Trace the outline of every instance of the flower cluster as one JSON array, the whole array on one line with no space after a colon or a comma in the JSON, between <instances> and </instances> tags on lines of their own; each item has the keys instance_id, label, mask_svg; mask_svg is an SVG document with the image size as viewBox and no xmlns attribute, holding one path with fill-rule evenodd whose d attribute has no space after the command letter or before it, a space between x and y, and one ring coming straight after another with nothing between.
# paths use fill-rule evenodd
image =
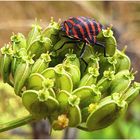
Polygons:
<instances>
[{"instance_id":1,"label":"flower cluster","mask_svg":"<svg viewBox=\"0 0 140 140\"><path fill-rule=\"evenodd\" d=\"M52 21L44 30L36 23L32 28L27 37L20 33L12 35L11 39L11 43L5 45L1 48L0 65L0 70L3 82L7 83L13 87L16 95L22 98L22 103L29 112L31 114L27 122L34 120L48 119L51 125L54 130L61 130L67 127L75 127L87 131L91 131L104 128L110 125L124 113L129 105L137 96L140 90L140 83L136 82L133 82L135 72L132 71L131 66L131 62L129 58L125 53L125 50L121 51L116 48L117 43L112 31L111 28L103 29L97 37L97 40L103 43L106 49L106 53L107 57L104 56L104 50L96 45L94 46L86 45L86 50L82 58L79 57L84 43L80 41L74 41L70 38L66 37L60 28L60 23ZM8 130L8 128L17 127L11 122L11 127L7 126L7 129L0 128L0 131ZM19 123L19 125L26 124L24 123ZM24 118L21 122L26 120Z\"/></svg>"}]
</instances>

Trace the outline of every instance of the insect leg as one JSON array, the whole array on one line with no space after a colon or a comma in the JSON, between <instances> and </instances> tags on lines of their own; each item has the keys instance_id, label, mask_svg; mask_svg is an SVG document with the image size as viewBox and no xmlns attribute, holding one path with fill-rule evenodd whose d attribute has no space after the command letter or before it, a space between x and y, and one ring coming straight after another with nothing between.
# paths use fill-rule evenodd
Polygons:
<instances>
[{"instance_id":1,"label":"insect leg","mask_svg":"<svg viewBox=\"0 0 140 140\"><path fill-rule=\"evenodd\" d=\"M106 57L106 49L104 45L98 42L96 42L95 45L97 45L103 48L104 52L104 57Z\"/></svg>"},{"instance_id":2,"label":"insect leg","mask_svg":"<svg viewBox=\"0 0 140 140\"><path fill-rule=\"evenodd\" d=\"M85 49L86 45L86 43L85 41L81 51L80 56L80 58L82 58L85 52L86 48Z\"/></svg>"},{"instance_id":3,"label":"insect leg","mask_svg":"<svg viewBox=\"0 0 140 140\"><path fill-rule=\"evenodd\" d=\"M81 41L79 39L67 36L68 35L61 35L61 37L64 37L70 39L74 41Z\"/></svg>"},{"instance_id":4,"label":"insect leg","mask_svg":"<svg viewBox=\"0 0 140 140\"><path fill-rule=\"evenodd\" d=\"M82 58L80 58L85 64L86 65L85 69L85 71L88 66L88 63Z\"/></svg>"},{"instance_id":5,"label":"insect leg","mask_svg":"<svg viewBox=\"0 0 140 140\"><path fill-rule=\"evenodd\" d=\"M72 43L76 43L76 41L72 41L74 40L70 41L67 41L63 43L61 47L54 51L57 51L63 48L64 45Z\"/></svg>"},{"instance_id":6,"label":"insect leg","mask_svg":"<svg viewBox=\"0 0 140 140\"><path fill-rule=\"evenodd\" d=\"M85 64L87 69L88 64L87 63L83 58L83 56L85 52L86 48L85 48L86 46L86 42L84 42L84 44L80 54L80 58Z\"/></svg>"}]
</instances>

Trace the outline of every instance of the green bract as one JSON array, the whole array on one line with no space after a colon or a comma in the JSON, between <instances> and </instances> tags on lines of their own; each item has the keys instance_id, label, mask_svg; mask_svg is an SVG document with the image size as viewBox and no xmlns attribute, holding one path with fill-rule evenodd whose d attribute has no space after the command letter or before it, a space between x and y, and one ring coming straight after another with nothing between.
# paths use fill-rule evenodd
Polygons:
<instances>
[{"instance_id":1,"label":"green bract","mask_svg":"<svg viewBox=\"0 0 140 140\"><path fill-rule=\"evenodd\" d=\"M15 51L14 50L13 57L11 65L11 71L13 78L17 67L21 61L23 57L27 55L27 52L25 48L20 48L19 50Z\"/></svg>"},{"instance_id":2,"label":"green bract","mask_svg":"<svg viewBox=\"0 0 140 140\"><path fill-rule=\"evenodd\" d=\"M57 44L55 43L58 42L59 38L60 27L60 23L55 22L53 19L53 16L51 19L51 22L47 27L42 33L43 36L46 37L50 38L50 40L51 40L53 45Z\"/></svg>"},{"instance_id":3,"label":"green bract","mask_svg":"<svg viewBox=\"0 0 140 140\"><path fill-rule=\"evenodd\" d=\"M4 83L6 83L6 82L10 84L11 86L12 84L10 78L10 69L12 61L12 57L13 53L11 46L11 45L8 44L6 45L5 46L1 48L1 56L0 60L1 58L0 65L0 72Z\"/></svg>"},{"instance_id":4,"label":"green bract","mask_svg":"<svg viewBox=\"0 0 140 140\"><path fill-rule=\"evenodd\" d=\"M47 116L51 112L57 109L57 108L59 104L57 100L51 96L50 95L49 91L47 90L42 90L38 91L32 90L28 90L24 92L22 96L22 101L27 110L35 117L39 118L43 118Z\"/></svg>"},{"instance_id":5,"label":"green bract","mask_svg":"<svg viewBox=\"0 0 140 140\"><path fill-rule=\"evenodd\" d=\"M16 94L22 99L22 103L28 111L29 115L19 119L1 125L0 132L2 132L28 123L32 121L37 121L43 119L48 119L51 125L54 130L62 130L68 127L76 127L85 131L92 131L105 128L112 124L115 121L123 114L124 114L127 108L127 104L130 104L138 95L140 91L140 83L136 82L131 83L134 79L135 73L130 70L131 66L131 62L128 56L123 52L126 50L120 51L116 48L117 44L116 40L110 27L101 31L96 38L98 42L104 45L106 50L106 58L104 55L103 48L97 45L92 46L87 43L85 47L86 49L81 59L81 53L84 43L79 40L74 41L71 37L66 37L66 35L61 29L61 22L56 22L51 19L51 23L43 30L37 23L33 26L27 37L20 33L11 35L11 45L9 44L4 45L1 49L0 58L0 73L4 83L7 83L13 87Z\"/></svg>"},{"instance_id":6,"label":"green bract","mask_svg":"<svg viewBox=\"0 0 140 140\"><path fill-rule=\"evenodd\" d=\"M37 24L33 24L32 26L32 30L29 32L27 40L27 51L28 49L33 42L38 38L39 35L40 37L41 32L41 28L42 30L41 26L36 23Z\"/></svg>"},{"instance_id":7,"label":"green bract","mask_svg":"<svg viewBox=\"0 0 140 140\"><path fill-rule=\"evenodd\" d=\"M22 48L26 48L27 47L26 43L26 39L24 35L20 33L19 33L16 35L11 36L11 39L13 51L17 51Z\"/></svg>"},{"instance_id":8,"label":"green bract","mask_svg":"<svg viewBox=\"0 0 140 140\"><path fill-rule=\"evenodd\" d=\"M106 55L109 56L113 56L114 55L116 50L117 44L115 37L113 35L113 31L111 30L112 26L111 26L106 29L102 29L102 30L97 36L97 40L101 42L105 45L106 51ZM103 54L103 49L101 50L102 49L98 49L98 45L97 48L95 50L98 52L102 52Z\"/></svg>"},{"instance_id":9,"label":"green bract","mask_svg":"<svg viewBox=\"0 0 140 140\"><path fill-rule=\"evenodd\" d=\"M40 57L38 58L40 59L37 59L32 68L32 73L38 72L39 73L40 73L46 69L49 65L49 63L51 60L50 54L46 53L47 54L42 53Z\"/></svg>"},{"instance_id":10,"label":"green bract","mask_svg":"<svg viewBox=\"0 0 140 140\"><path fill-rule=\"evenodd\" d=\"M90 67L88 68L88 72L84 75L79 83L79 87L84 86L91 86L92 84L96 84L97 78L99 74L98 68Z\"/></svg>"},{"instance_id":11,"label":"green bract","mask_svg":"<svg viewBox=\"0 0 140 140\"><path fill-rule=\"evenodd\" d=\"M99 88L102 94L104 94L108 91L107 90L110 86L112 80L114 80L115 76L114 77L115 72L110 70L106 71L104 71L103 77L98 81L97 85Z\"/></svg>"},{"instance_id":12,"label":"green bract","mask_svg":"<svg viewBox=\"0 0 140 140\"><path fill-rule=\"evenodd\" d=\"M73 91L72 94L73 95L75 95L80 98L80 107L82 107L82 108L89 105L90 103L99 101L99 100L101 96L101 94L97 87L94 85L90 86L86 86L80 87Z\"/></svg>"},{"instance_id":13,"label":"green bract","mask_svg":"<svg viewBox=\"0 0 140 140\"><path fill-rule=\"evenodd\" d=\"M116 48L117 45L116 40L114 36L110 36L112 37L107 38L105 44L106 48L106 52L108 56L113 56L115 54Z\"/></svg>"},{"instance_id":14,"label":"green bract","mask_svg":"<svg viewBox=\"0 0 140 140\"><path fill-rule=\"evenodd\" d=\"M63 67L64 66L59 65L55 67L56 76L55 74L56 83L55 81L57 90L65 90L71 93L73 89L73 85L71 77L69 74L67 74Z\"/></svg>"},{"instance_id":15,"label":"green bract","mask_svg":"<svg viewBox=\"0 0 140 140\"><path fill-rule=\"evenodd\" d=\"M125 94L123 94L121 98L127 102L127 103L131 103L139 94L140 90L140 83L136 82L134 82L131 87L127 90Z\"/></svg>"},{"instance_id":16,"label":"green bract","mask_svg":"<svg viewBox=\"0 0 140 140\"><path fill-rule=\"evenodd\" d=\"M80 62L77 56L75 55L77 54L69 53L65 55L66 57L66 59L64 59L64 62L68 62L73 65L78 66L79 69L80 67Z\"/></svg>"},{"instance_id":17,"label":"green bract","mask_svg":"<svg viewBox=\"0 0 140 140\"><path fill-rule=\"evenodd\" d=\"M27 52L32 54L36 54L35 55L34 59L40 58L38 57L43 53L45 53L51 49L52 45L51 43L52 43L50 39L46 37L40 36L39 35L36 39L36 40L33 41L31 45L27 48Z\"/></svg>"},{"instance_id":18,"label":"green bract","mask_svg":"<svg viewBox=\"0 0 140 140\"><path fill-rule=\"evenodd\" d=\"M126 48L125 47L123 51L121 51L117 50L115 54L115 56L117 60L117 62L115 66L116 68L116 72L118 72L124 70L129 70L131 66L131 62L129 57L124 53Z\"/></svg>"},{"instance_id":19,"label":"green bract","mask_svg":"<svg viewBox=\"0 0 140 140\"><path fill-rule=\"evenodd\" d=\"M115 76L114 80L112 80L109 91L111 93L117 92L122 93L124 93L130 85L132 80L134 80L134 74L133 73L128 71L128 73L124 73L121 71L119 72L118 72Z\"/></svg>"},{"instance_id":20,"label":"green bract","mask_svg":"<svg viewBox=\"0 0 140 140\"><path fill-rule=\"evenodd\" d=\"M99 67L100 67L99 71L100 75L99 75L98 79L102 79L101 78L103 75L104 71L109 70L115 71L116 68L115 65L117 62L116 58L114 57L108 57L100 56Z\"/></svg>"},{"instance_id":21,"label":"green bract","mask_svg":"<svg viewBox=\"0 0 140 140\"><path fill-rule=\"evenodd\" d=\"M126 110L126 107L127 105L125 101L119 102L119 99L117 100L112 99L112 97L106 97L106 98L99 102L98 105L94 108L93 109L87 119L86 124L88 130L93 131L91 130L96 130L104 128L108 126L114 122L122 113L122 112Z\"/></svg>"}]
</instances>

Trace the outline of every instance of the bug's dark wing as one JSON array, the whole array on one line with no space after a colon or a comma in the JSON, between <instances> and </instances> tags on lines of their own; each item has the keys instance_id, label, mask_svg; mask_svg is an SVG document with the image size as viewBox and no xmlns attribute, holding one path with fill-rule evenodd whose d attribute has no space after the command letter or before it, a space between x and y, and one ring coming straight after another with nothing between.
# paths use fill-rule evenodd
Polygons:
<instances>
[{"instance_id":1,"label":"bug's dark wing","mask_svg":"<svg viewBox=\"0 0 140 140\"><path fill-rule=\"evenodd\" d=\"M80 16L81 17L71 17L67 20L67 24L69 27L69 35L72 37L79 39L83 41L86 41L87 43L94 44L95 42L95 37L92 36L97 36L99 32L100 32L102 28L101 24L97 22L93 19Z\"/></svg>"},{"instance_id":2,"label":"bug's dark wing","mask_svg":"<svg viewBox=\"0 0 140 140\"><path fill-rule=\"evenodd\" d=\"M97 36L100 31L101 31L103 27L102 24L101 24L94 19L93 18L85 17L80 17L84 22L88 24L90 31L91 34Z\"/></svg>"},{"instance_id":3,"label":"bug's dark wing","mask_svg":"<svg viewBox=\"0 0 140 140\"><path fill-rule=\"evenodd\" d=\"M103 28L104 28L102 24L91 18L81 17L78 18L80 19L83 24L84 22L85 28L87 25L90 33L88 33L89 38L87 38L90 43L90 44L94 45L96 41L96 37Z\"/></svg>"},{"instance_id":4,"label":"bug's dark wing","mask_svg":"<svg viewBox=\"0 0 140 140\"><path fill-rule=\"evenodd\" d=\"M86 28L87 32L89 30L90 34L96 36L97 36L100 31L102 30L103 26L98 22L93 19L85 17L79 16L81 17L72 18L72 19L75 23L76 24L80 24L83 28L86 27L87 24L88 28L87 30ZM87 34L86 30L85 33L86 34Z\"/></svg>"},{"instance_id":5,"label":"bug's dark wing","mask_svg":"<svg viewBox=\"0 0 140 140\"><path fill-rule=\"evenodd\" d=\"M102 25L98 22L94 20L90 20L92 19L86 21L90 29L90 33L94 35L95 36L97 36L102 29Z\"/></svg>"}]
</instances>

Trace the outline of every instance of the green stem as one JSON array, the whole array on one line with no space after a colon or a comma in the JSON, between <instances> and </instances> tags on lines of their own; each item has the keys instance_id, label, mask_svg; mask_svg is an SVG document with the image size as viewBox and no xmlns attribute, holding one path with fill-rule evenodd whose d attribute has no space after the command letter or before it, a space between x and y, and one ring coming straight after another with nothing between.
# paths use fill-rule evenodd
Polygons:
<instances>
[{"instance_id":1,"label":"green stem","mask_svg":"<svg viewBox=\"0 0 140 140\"><path fill-rule=\"evenodd\" d=\"M31 115L27 115L29 116L26 116L22 118L17 119L12 121L1 124L0 125L0 132L2 132L12 129L16 128L20 126L22 126L26 124L35 120Z\"/></svg>"}]
</instances>

